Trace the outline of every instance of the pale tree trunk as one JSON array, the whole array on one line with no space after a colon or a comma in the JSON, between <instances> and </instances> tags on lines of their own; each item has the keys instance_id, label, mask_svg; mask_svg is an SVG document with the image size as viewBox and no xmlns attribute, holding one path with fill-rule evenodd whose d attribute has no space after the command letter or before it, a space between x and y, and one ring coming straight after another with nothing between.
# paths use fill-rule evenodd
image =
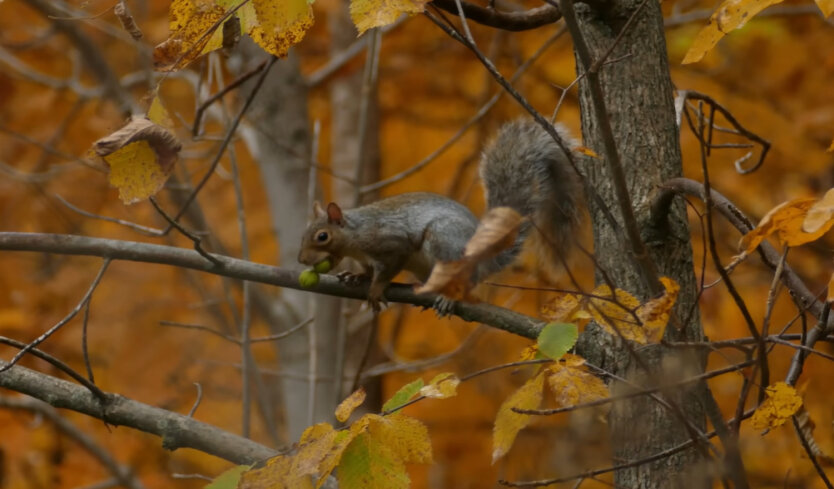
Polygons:
<instances>
[{"instance_id":1,"label":"pale tree trunk","mask_svg":"<svg viewBox=\"0 0 834 489\"><path fill-rule=\"evenodd\" d=\"M305 230L309 212L308 185L310 173L309 161L312 142L307 106L307 88L300 71L297 56L291 52L289 56L275 63L251 106L248 119L255 129L247 142L260 169L263 184L267 194L271 221L279 243L279 266L298 267L297 257L302 234ZM285 289L281 293L282 301L274 305L284 324L271 325L277 332L286 330L310 317L315 320L302 330L277 341L286 434L289 442L297 441L304 429L314 423L331 420L337 401L335 346L339 321L338 299ZM264 58L263 51L251 44L246 51L250 56L252 67ZM311 393L310 385L316 386Z\"/></svg>"},{"instance_id":2,"label":"pale tree trunk","mask_svg":"<svg viewBox=\"0 0 834 489\"><path fill-rule=\"evenodd\" d=\"M669 214L670 228L668 234L648 237L647 225L650 199L657 186L666 180L681 175L681 158L660 4L649 0L638 13L639 17L608 58L610 62L601 68L600 77L607 113L625 172L632 207L659 275L673 278L681 287L676 309L677 323L668 325L666 339L701 340L702 334L699 314L694 305L697 290L685 207L679 200ZM666 407L647 395L615 404L610 415L614 463L626 463L651 456L690 440L706 429L699 387L664 391L660 396L672 405ZM581 353L591 362L634 384L649 386L684 378L704 370L700 358L678 355L660 346L636 349L639 360L615 339L602 333L595 327L590 327L580 342ZM698 445L657 461L618 471L615 479L617 487L631 488L710 487L702 441ZM591 197L595 255L599 263L598 282L602 279L600 269L608 274L614 284L644 300L650 296L646 281L642 279L635 260L623 259L629 254L622 229L613 229ZM641 2L635 0L616 0L590 8L587 4L576 4L579 25L594 61L605 54ZM604 146L599 121L595 115L589 82L585 79L579 84L584 144L602 155ZM623 222L609 171L598 159L583 165L590 183L611 211L621 227ZM614 381L612 387L615 395L631 388L628 384Z\"/></svg>"},{"instance_id":3,"label":"pale tree trunk","mask_svg":"<svg viewBox=\"0 0 834 489\"><path fill-rule=\"evenodd\" d=\"M380 156L379 151L379 110L376 84L367 85L363 98L363 68L348 73L345 68L335 75L329 83L331 110L331 166L335 174L352 178L359 176L358 183L338 178L332 179L332 196L334 201L349 207L375 200L376 195L360 195L357 201L356 186L376 181L379 177ZM365 350L370 347L370 356L375 357L377 352L376 339L368 337L375 329L373 322L377 319L364 314L354 314L349 312L344 319L340 339L341 369L344 373L340 391L342 396L349 394L348 390L352 387L356 372L365 357ZM342 1L338 9L332 9L328 16L328 25L331 38L331 54L336 55L357 40L357 31L350 17L348 2ZM371 408L380 406L380 381L364 384L368 396L365 405ZM360 131L360 115L362 102L366 103L367 119L365 131ZM369 58L366 49L366 66ZM347 309L355 311L355 306Z\"/></svg>"}]
</instances>

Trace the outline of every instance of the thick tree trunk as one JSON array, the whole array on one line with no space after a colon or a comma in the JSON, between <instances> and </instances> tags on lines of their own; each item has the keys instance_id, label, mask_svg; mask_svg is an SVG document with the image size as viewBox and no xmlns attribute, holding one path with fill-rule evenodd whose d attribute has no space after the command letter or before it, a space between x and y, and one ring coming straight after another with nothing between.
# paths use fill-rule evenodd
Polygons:
<instances>
[{"instance_id":1,"label":"thick tree trunk","mask_svg":"<svg viewBox=\"0 0 834 489\"><path fill-rule=\"evenodd\" d=\"M608 116L625 170L632 206L660 276L672 277L681 287L675 316L667 328L666 339L696 340L702 337L699 314L694 305L697 291L685 207L678 201L670 214L670 229L667 235L648 237L645 229L650 199L657 186L667 179L681 175L681 158L660 4L649 0L637 14L638 18L608 58L609 63L601 68L600 77ZM615 404L610 416L615 463L627 463L648 457L690 440L705 429L703 410L698 397L699 390L694 388L665 390L660 396L673 406L665 406L648 395ZM637 349L640 360L616 339L604 334L597 327L590 327L580 342L581 353L591 362L629 382L615 382L612 389L615 395L639 386L650 386L675 381L702 371L703 365L699 358L681 356L659 346ZM630 488L709 487L702 444L656 461L617 471L616 486ZM622 258L629 255L622 229L613 229L590 198L593 224L595 253L600 267L617 286L645 300L649 292L635 261ZM586 4L576 4L580 28L594 60L599 59L610 47L640 3L636 0L615 0L603 5L608 8L603 12ZM587 79L580 83L583 137L586 145L601 154L604 146ZM595 160L586 163L585 170L590 182L622 226L611 175L604 164ZM581 61L577 58L578 73L583 72Z\"/></svg>"}]
</instances>

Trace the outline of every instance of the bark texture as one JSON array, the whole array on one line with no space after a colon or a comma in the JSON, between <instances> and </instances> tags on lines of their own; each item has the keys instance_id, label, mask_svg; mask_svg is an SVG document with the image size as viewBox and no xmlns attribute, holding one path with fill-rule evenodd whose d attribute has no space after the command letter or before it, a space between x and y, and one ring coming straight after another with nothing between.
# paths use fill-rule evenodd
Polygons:
<instances>
[{"instance_id":1,"label":"bark texture","mask_svg":"<svg viewBox=\"0 0 834 489\"><path fill-rule=\"evenodd\" d=\"M637 18L608 58L609 62L599 70L609 120L624 167L632 205L648 248L660 275L672 278L682 286L676 309L677 317L667 326L666 339L695 340L702 337L700 319L695 304L697 291L685 207L679 200L670 213L668 234L647 236L648 204L658 185L668 179L681 175L681 157L660 5L649 0L637 14ZM660 397L673 405L664 407L657 399L646 396L614 404L610 417L615 463L627 463L648 457L692 439L695 433L704 433L705 423L697 388L664 390ZM687 357L658 346L637 349L640 360L617 339L602 333L599 328L589 327L580 342L581 353L591 362L628 381L612 383L614 396L640 386L650 386L679 380L703 370L703 362L698 357ZM709 487L702 444L656 461L617 471L616 486L632 488ZM629 291L644 300L648 298L648 288L629 253L622 230L613 228L590 198L595 252L599 265L598 282L603 270L617 287ZM594 60L601 58L612 45L641 2L634 0L617 0L601 5L576 4L579 25ZM599 121L594 115L591 92L586 78L579 84L584 144L602 154L603 142ZM591 183L621 226L622 222L610 174L600 161L588 161L583 167ZM582 63L577 59L578 73L582 72Z\"/></svg>"}]
</instances>

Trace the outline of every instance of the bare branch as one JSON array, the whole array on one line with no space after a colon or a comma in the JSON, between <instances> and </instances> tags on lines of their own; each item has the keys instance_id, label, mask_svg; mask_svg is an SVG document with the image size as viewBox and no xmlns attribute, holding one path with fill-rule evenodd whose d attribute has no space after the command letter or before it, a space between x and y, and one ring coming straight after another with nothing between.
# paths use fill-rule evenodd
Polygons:
<instances>
[{"instance_id":1,"label":"bare branch","mask_svg":"<svg viewBox=\"0 0 834 489\"><path fill-rule=\"evenodd\" d=\"M66 408L99 419L111 425L125 426L162 437L162 446L170 451L180 448L193 448L238 464L250 464L270 457L280 453L273 449L180 414L144 404L109 392L104 404L83 387L17 365L0 374L0 387L20 392L41 400L57 408ZM5 366L6 362L0 361L0 365Z\"/></svg>"},{"instance_id":2,"label":"bare branch","mask_svg":"<svg viewBox=\"0 0 834 489\"><path fill-rule=\"evenodd\" d=\"M106 257L112 259L171 265L212 273L217 275L301 290L298 280L298 272L216 254L211 254L220 263L216 266L195 251L183 248L126 241L59 234L0 232L0 250L9 250ZM540 320L499 307L487 304L475 304L456 302L452 313L467 321L480 322L528 338L536 338L544 323ZM309 291L324 294L357 299L367 299L367 284L356 287L343 285L334 275L323 275L318 285ZM385 291L385 298L391 302L407 303L425 308L431 308L436 298L434 294L415 294L411 286L400 284L394 284Z\"/></svg>"}]
</instances>

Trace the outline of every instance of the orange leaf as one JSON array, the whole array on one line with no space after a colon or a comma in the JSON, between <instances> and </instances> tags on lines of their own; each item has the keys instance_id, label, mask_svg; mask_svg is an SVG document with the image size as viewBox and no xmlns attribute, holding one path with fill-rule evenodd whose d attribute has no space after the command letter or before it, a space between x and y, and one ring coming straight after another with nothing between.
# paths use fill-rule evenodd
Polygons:
<instances>
[{"instance_id":1,"label":"orange leaf","mask_svg":"<svg viewBox=\"0 0 834 489\"><path fill-rule=\"evenodd\" d=\"M660 281L663 285L665 290L662 296L651 300L640 306L637 311L637 315L642 322L647 334L647 338L649 342L659 342L662 338L669 319L669 315L676 301L680 287L676 282L668 277L661 277Z\"/></svg>"},{"instance_id":2,"label":"orange leaf","mask_svg":"<svg viewBox=\"0 0 834 489\"><path fill-rule=\"evenodd\" d=\"M805 233L815 233L824 228L829 230L834 222L831 217L834 217L834 189L830 189L826 193L823 198L814 204L808 211L802 225L802 231Z\"/></svg>"},{"instance_id":3,"label":"orange leaf","mask_svg":"<svg viewBox=\"0 0 834 489\"><path fill-rule=\"evenodd\" d=\"M713 14L705 27L701 29L692 45L684 57L682 64L694 63L702 59L706 53L712 49L724 35L735 29L742 27L746 22L767 7L774 4L781 3L782 0L725 0Z\"/></svg>"},{"instance_id":4,"label":"orange leaf","mask_svg":"<svg viewBox=\"0 0 834 489\"><path fill-rule=\"evenodd\" d=\"M764 216L757 227L741 238L740 246L744 254L749 254L767 237L775 234L780 242L787 246L798 246L818 239L827 232L834 223L833 221L824 225L812 233L807 233L802 230L803 223L808 212L816 204L816 199L806 198L800 198L783 203L775 207Z\"/></svg>"}]
</instances>

